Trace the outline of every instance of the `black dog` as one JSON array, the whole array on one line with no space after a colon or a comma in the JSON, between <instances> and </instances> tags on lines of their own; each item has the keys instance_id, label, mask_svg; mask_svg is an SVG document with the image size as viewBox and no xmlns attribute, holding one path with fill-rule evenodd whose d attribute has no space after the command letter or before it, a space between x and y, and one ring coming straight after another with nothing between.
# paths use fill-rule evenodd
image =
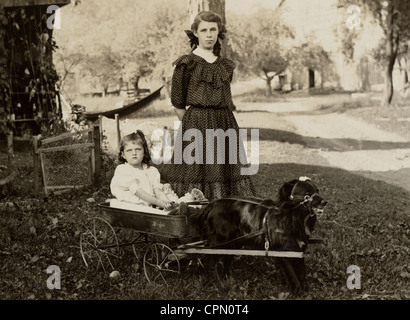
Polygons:
<instances>
[{"instance_id":1,"label":"black dog","mask_svg":"<svg viewBox=\"0 0 410 320\"><path fill-rule=\"evenodd\" d=\"M319 194L318 189L307 176L285 183L279 190L278 199L274 201L269 199L229 197L215 200L206 205L195 219L201 239L205 240L210 247L235 249L245 247L251 249L264 249L266 245L271 250L304 252L307 247L308 241L314 229L318 214L322 213L327 203ZM298 291L304 287L304 263L303 258L280 258L280 262L294 290ZM230 267L231 256L223 258L225 270ZM296 276L294 270L296 268Z\"/></svg>"}]
</instances>

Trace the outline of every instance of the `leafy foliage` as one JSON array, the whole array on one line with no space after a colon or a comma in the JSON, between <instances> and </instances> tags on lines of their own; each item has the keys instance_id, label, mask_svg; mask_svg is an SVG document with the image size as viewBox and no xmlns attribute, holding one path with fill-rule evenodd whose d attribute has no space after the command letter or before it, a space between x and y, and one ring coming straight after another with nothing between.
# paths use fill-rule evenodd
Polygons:
<instances>
[{"instance_id":1,"label":"leafy foliage","mask_svg":"<svg viewBox=\"0 0 410 320\"><path fill-rule=\"evenodd\" d=\"M8 20L6 14L2 5L0 3L0 67L2 71L0 73L0 133L6 133L12 129L10 121L4 122L2 121L6 121L11 110L10 87L10 80L6 69L8 52L5 40L6 34L6 30L5 26L8 25Z\"/></svg>"},{"instance_id":2,"label":"leafy foliage","mask_svg":"<svg viewBox=\"0 0 410 320\"><path fill-rule=\"evenodd\" d=\"M35 119L41 129L49 133L54 132L59 132L61 128L60 117L55 98L56 94L55 85L58 78L52 62L52 53L57 47L52 35L52 30L46 27L48 17L39 5L21 8L0 8L0 57L3 70L0 77L0 119L20 118ZM9 126L8 131L16 129ZM41 121L44 119L51 120L48 122Z\"/></svg>"},{"instance_id":3,"label":"leafy foliage","mask_svg":"<svg viewBox=\"0 0 410 320\"><path fill-rule=\"evenodd\" d=\"M122 66L120 59L120 54L113 52L111 48L107 46L101 46L99 55L84 58L87 62L85 69L89 71L91 75L97 77L100 81L100 83L103 88L106 94L111 83L118 83L121 73Z\"/></svg>"},{"instance_id":4,"label":"leafy foliage","mask_svg":"<svg viewBox=\"0 0 410 320\"><path fill-rule=\"evenodd\" d=\"M287 65L286 53L288 49L282 43L294 37L293 32L289 27L281 22L279 13L275 10L261 9L249 16L243 16L231 14L228 29L228 44L231 50L229 53L234 60L242 61L239 65L239 70L246 74L255 74L259 75L261 71L265 74L271 72L278 73L284 70Z\"/></svg>"},{"instance_id":5,"label":"leafy foliage","mask_svg":"<svg viewBox=\"0 0 410 320\"><path fill-rule=\"evenodd\" d=\"M56 56L56 64L63 73L64 69L64 59L68 61L65 65L75 64L76 70L91 70L96 75L95 69L100 66L103 70L98 74L101 84L118 85L120 77L123 81L137 83L140 78L160 79L172 75L172 62L176 60L178 56L186 52L189 48L188 42L183 30L187 28L185 24L187 17L186 9L180 1L170 2L163 0L156 0L149 3L141 0L135 1L120 0L115 2L106 0L102 1L88 0L83 2L78 6L67 9L65 15L67 25L58 31L59 46L65 54L61 56ZM114 17L111 12L119 12ZM106 10L107 6L111 10Z\"/></svg>"},{"instance_id":6,"label":"leafy foliage","mask_svg":"<svg viewBox=\"0 0 410 320\"><path fill-rule=\"evenodd\" d=\"M385 94L383 103L386 107L391 104L393 96L393 84L392 71L397 58L399 54L404 54L408 52L408 41L410 41L410 3L406 0L391 0L387 1L365 0L347 1L349 0L339 0L339 4L342 6L357 5L363 8L366 15L370 15L375 23L381 27L384 36L380 41L379 46L373 50L373 56L380 64L384 66L385 72ZM343 50L348 59L351 59L353 49L352 40L353 35L349 34L349 36L343 40Z\"/></svg>"}]
</instances>

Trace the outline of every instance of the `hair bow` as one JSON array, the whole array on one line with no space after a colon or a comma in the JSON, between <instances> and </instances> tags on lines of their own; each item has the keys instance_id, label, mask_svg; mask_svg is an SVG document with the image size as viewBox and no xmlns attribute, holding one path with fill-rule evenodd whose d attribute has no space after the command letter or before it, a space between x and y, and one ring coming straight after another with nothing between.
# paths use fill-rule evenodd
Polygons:
<instances>
[{"instance_id":1,"label":"hair bow","mask_svg":"<svg viewBox=\"0 0 410 320\"><path fill-rule=\"evenodd\" d=\"M198 39L191 30L184 30L190 40L190 44L191 48L194 48L199 45Z\"/></svg>"},{"instance_id":2,"label":"hair bow","mask_svg":"<svg viewBox=\"0 0 410 320\"><path fill-rule=\"evenodd\" d=\"M222 40L226 39L225 38L225 34L227 31L225 26L223 24L220 33L219 31L218 37Z\"/></svg>"}]
</instances>

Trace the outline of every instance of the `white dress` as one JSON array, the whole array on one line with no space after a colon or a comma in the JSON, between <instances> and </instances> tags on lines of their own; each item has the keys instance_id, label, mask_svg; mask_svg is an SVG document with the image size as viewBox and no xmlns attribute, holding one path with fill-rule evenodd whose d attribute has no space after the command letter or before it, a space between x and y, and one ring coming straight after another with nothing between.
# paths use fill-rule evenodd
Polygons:
<instances>
[{"instance_id":1,"label":"white dress","mask_svg":"<svg viewBox=\"0 0 410 320\"><path fill-rule=\"evenodd\" d=\"M147 206L151 205L134 194L139 188L151 195L155 197L154 188L162 190L163 186L160 181L160 174L157 168L143 164L142 169L136 168L127 163L117 165L110 186L111 193L115 196L117 200Z\"/></svg>"}]
</instances>

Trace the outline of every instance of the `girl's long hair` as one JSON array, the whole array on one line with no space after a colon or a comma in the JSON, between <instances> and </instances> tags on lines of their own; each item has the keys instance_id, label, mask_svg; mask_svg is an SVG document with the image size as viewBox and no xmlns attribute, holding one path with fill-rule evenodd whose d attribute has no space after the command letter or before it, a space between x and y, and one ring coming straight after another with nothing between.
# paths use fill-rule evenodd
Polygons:
<instances>
[{"instance_id":1,"label":"girl's long hair","mask_svg":"<svg viewBox=\"0 0 410 320\"><path fill-rule=\"evenodd\" d=\"M142 145L144 150L144 156L142 162L148 166L150 166L151 162L151 158L147 141L144 134L141 130L137 130L137 131L127 135L122 138L120 142L120 148L118 157L119 163L124 163L126 162L122 155L123 152L126 144L132 141L143 144Z\"/></svg>"},{"instance_id":2,"label":"girl's long hair","mask_svg":"<svg viewBox=\"0 0 410 320\"><path fill-rule=\"evenodd\" d=\"M213 12L209 11L202 11L197 14L191 26L191 30L184 30L190 39L190 45L192 50L199 46L198 38L194 34L195 30L196 32L201 21L209 22L213 22L217 23L218 27L218 38L214 46L213 51L214 54L219 57L221 49L221 45L220 41L222 41L225 37L226 29L222 22L221 17L217 14Z\"/></svg>"}]
</instances>

